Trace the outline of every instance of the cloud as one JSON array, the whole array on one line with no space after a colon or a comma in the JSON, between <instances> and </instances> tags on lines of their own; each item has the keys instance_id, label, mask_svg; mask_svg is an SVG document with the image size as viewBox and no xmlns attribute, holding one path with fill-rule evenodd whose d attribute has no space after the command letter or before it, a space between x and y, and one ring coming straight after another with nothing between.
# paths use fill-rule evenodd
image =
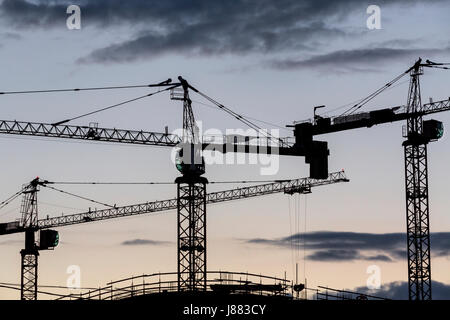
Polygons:
<instances>
[{"instance_id":1,"label":"cloud","mask_svg":"<svg viewBox=\"0 0 450 320\"><path fill-rule=\"evenodd\" d=\"M139 36L134 39L95 50L87 56L80 59L79 62L118 62L131 61L139 59L153 59L163 54L180 53L187 55L199 55L206 56L230 54L269 53L275 53L281 51L307 50L309 41L317 37L322 39L330 37L346 36L345 32L336 28L331 28L322 23L312 23L307 25L283 27L277 30L266 27L252 30L245 25L224 24L219 27L208 24L187 26L174 30L170 34L151 31Z\"/></svg>"},{"instance_id":2,"label":"cloud","mask_svg":"<svg viewBox=\"0 0 450 320\"><path fill-rule=\"evenodd\" d=\"M357 292L381 297L390 299L399 300L408 300L408 283L401 281L397 281L395 282L391 282L386 284L382 284L380 289L374 289L370 290L365 286L358 287L352 290ZM432 294L433 300L450 300L450 285L437 281L432 281Z\"/></svg>"},{"instance_id":3,"label":"cloud","mask_svg":"<svg viewBox=\"0 0 450 320\"><path fill-rule=\"evenodd\" d=\"M3 0L0 6L0 11L7 21L21 27L53 27L58 25L59 21L65 21L67 6L73 4L81 6L82 14L88 25L107 26L112 26L122 23L133 25L139 24L159 26L168 28L183 25L203 24L208 21L217 24L244 24L251 27L261 27L276 28L284 25L291 25L300 21L318 21L333 17L341 18L358 10L364 13L372 1L350 0L279 0L275 3L271 0L236 0L232 1L212 0L173 0L169 1L151 0L98 0L94 1L88 0ZM376 3L383 7L395 5L413 5L417 3L445 2L445 0L381 0Z\"/></svg>"},{"instance_id":4,"label":"cloud","mask_svg":"<svg viewBox=\"0 0 450 320\"><path fill-rule=\"evenodd\" d=\"M166 29L189 25L201 25L208 26L207 22L213 25L233 24L237 23L255 28L265 26L272 28L284 25L291 25L300 20L311 21L319 16L323 18L341 13L346 13L349 9L366 8L368 4L364 4L359 0L332 1L304 0L280 0L275 3L270 0L249 1L245 0L224 1L220 0L192 0L188 2L184 0L173 0L169 1L151 0L144 1L140 0L98 0L94 1L84 0L73 1L65 0L54 1L42 0L4 0L0 6L0 11L7 21L22 27L52 27L57 26L59 20L66 20L66 9L69 4L79 5L87 24L102 26L112 26L122 23L133 25L141 24L164 27ZM395 0L401 3L408 0Z\"/></svg>"},{"instance_id":5,"label":"cloud","mask_svg":"<svg viewBox=\"0 0 450 320\"><path fill-rule=\"evenodd\" d=\"M357 250L337 249L333 249L329 250L323 250L317 251L307 256L307 260L318 261L347 261L360 260L371 261L390 262L394 261L388 256L380 254L376 255L369 256L363 255Z\"/></svg>"},{"instance_id":6,"label":"cloud","mask_svg":"<svg viewBox=\"0 0 450 320\"><path fill-rule=\"evenodd\" d=\"M66 6L61 3L50 3L46 1L38 1L34 3L22 0L3 0L0 6L0 17L10 25L20 28L24 28L48 26L65 25L67 4Z\"/></svg>"},{"instance_id":7,"label":"cloud","mask_svg":"<svg viewBox=\"0 0 450 320\"><path fill-rule=\"evenodd\" d=\"M317 50L320 43L328 43L333 39L355 34L340 27L347 16L356 11L364 13L371 1L349 0L336 1L330 0L260 0L256 1L240 0L229 1L215 0L174 0L170 1L150 0L146 1L134 0L121 1L117 0L78 1L16 0L4 0L0 6L0 15L8 24L20 28L65 28L66 8L68 4L78 4L81 9L83 28L96 27L102 30L115 28L119 25L126 25L137 31L130 39L100 48L79 59L80 62L106 63L111 62L124 62L142 59L152 59L166 53L189 55L212 55L235 54L239 55L253 53L263 54L294 53ZM410 0L379 1L379 5L411 4ZM273 66L300 65L301 60L273 62ZM438 3L444 0L433 0Z\"/></svg>"},{"instance_id":8,"label":"cloud","mask_svg":"<svg viewBox=\"0 0 450 320\"><path fill-rule=\"evenodd\" d=\"M411 62L415 60L420 56L425 56L428 58L439 56L448 56L450 53L450 47L442 48L418 49L407 49L382 47L362 48L346 50L337 50L329 53L317 55L304 59L293 59L291 58L272 60L265 63L271 68L283 70L314 69L342 72L352 72L359 71L363 72L370 71L375 71L386 62L411 60ZM377 66L371 68L366 66Z\"/></svg>"},{"instance_id":9,"label":"cloud","mask_svg":"<svg viewBox=\"0 0 450 320\"><path fill-rule=\"evenodd\" d=\"M388 262L406 259L407 255L405 248L406 244L406 235L403 233L388 233L382 234L343 232L320 231L301 234L275 239L268 239L258 238L245 240L246 243L258 245L275 246L289 249L298 246L303 247L304 240L306 250L313 251L308 255L307 259L315 261L353 261L358 260ZM450 255L450 232L441 232L431 234L431 251L433 255L442 257Z\"/></svg>"},{"instance_id":10,"label":"cloud","mask_svg":"<svg viewBox=\"0 0 450 320\"><path fill-rule=\"evenodd\" d=\"M140 245L150 245L155 246L172 244L170 243L172 242L166 241L151 240L145 239L131 239L133 240L128 240L121 243L121 245L129 246Z\"/></svg>"},{"instance_id":11,"label":"cloud","mask_svg":"<svg viewBox=\"0 0 450 320\"><path fill-rule=\"evenodd\" d=\"M376 45L379 47L399 48L411 47L419 42L424 42L424 40L422 39L406 39L394 38L396 39L391 39L380 42Z\"/></svg>"}]
</instances>

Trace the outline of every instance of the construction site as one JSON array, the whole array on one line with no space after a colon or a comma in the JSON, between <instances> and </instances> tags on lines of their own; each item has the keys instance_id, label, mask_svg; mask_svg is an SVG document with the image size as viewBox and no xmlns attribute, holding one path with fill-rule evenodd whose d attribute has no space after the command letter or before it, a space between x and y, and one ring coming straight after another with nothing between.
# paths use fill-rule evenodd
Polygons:
<instances>
[{"instance_id":1,"label":"construction site","mask_svg":"<svg viewBox=\"0 0 450 320\"><path fill-rule=\"evenodd\" d=\"M23 235L23 248L20 252L21 266L20 285L2 284L2 288L17 289L21 300L35 300L39 297L59 299L107 299L111 300L144 298L156 295L206 293L213 295L251 295L297 300L314 299L356 299L363 300L384 298L373 295L324 287L311 288L298 279L298 264L295 279L265 275L243 271L210 270L207 266L207 212L211 204L281 193L289 196L312 193L316 187L350 182L344 171L328 172L329 149L326 141L316 140L316 136L360 128L365 128L402 121L406 123L403 134L407 236L408 294L410 300L428 300L432 299L427 147L429 143L437 141L443 136L444 130L442 121L423 118L450 110L450 99L422 103L420 81L425 69L447 69L446 64L419 59L411 67L338 116L332 117L319 116L315 112L324 106L315 107L313 120L295 122L288 125L294 133L291 137L274 137L250 120L203 93L179 75L177 83L169 79L160 83L145 85L159 89L145 97L168 91L170 99L182 104L182 135L135 130L102 128L95 124L80 126L66 124L84 115L52 123L44 123L4 120L0 121L0 134L65 139L76 139L89 142L103 142L176 148L174 165L180 174L175 180L176 196L169 199L122 206L108 204L60 189L59 185L82 184L127 184L127 182L90 182L50 181L38 176L1 203L1 209L17 199L21 199L20 216L16 220L0 223L0 234L4 236L19 233ZM59 294L40 287L38 282L40 252L57 249L64 227L138 215L142 215L142 219L151 219L151 213L174 211L176 215L177 245L176 272L154 272L109 282L102 287L80 290L76 293ZM206 152L225 154L230 153L259 154L302 158L309 167L309 177L286 180L276 180L259 184L254 181L240 181L253 185L207 193L208 181L204 156ZM190 97L194 94L199 95L221 110L265 136L228 135L200 137ZM89 209L81 213L57 216L39 216L39 194L45 188L105 207L105 209ZM359 111L365 104L405 77L410 77L407 104L365 112ZM125 89L124 88L83 88L26 92L2 92L2 94L39 94L46 92ZM90 112L96 113L133 101L127 101ZM41 263L51 263L51 256L47 256ZM128 182L138 184L154 184L158 182Z\"/></svg>"},{"instance_id":2,"label":"construction site","mask_svg":"<svg viewBox=\"0 0 450 320\"><path fill-rule=\"evenodd\" d=\"M440 34L446 23L434 18L419 31L412 23L402 29L408 19L440 16L447 5L437 1L430 6L419 1L407 9L397 2L366 6L347 1L320 6L312 1L252 4L196 3L146 3L132 0L128 5L114 1L94 4L89 1L71 4L62 1L0 0L0 20L6 31L0 35L5 77L0 82L0 139L3 168L0 178L0 300L15 300L68 305L84 304L119 307L133 302L164 314L166 318L282 318L313 304L344 306L384 305L399 299L416 306L435 300L450 300L450 219L448 215L448 143L444 126L450 118L449 47L433 45L431 34ZM361 28L361 12L370 16Z\"/></svg>"}]
</instances>

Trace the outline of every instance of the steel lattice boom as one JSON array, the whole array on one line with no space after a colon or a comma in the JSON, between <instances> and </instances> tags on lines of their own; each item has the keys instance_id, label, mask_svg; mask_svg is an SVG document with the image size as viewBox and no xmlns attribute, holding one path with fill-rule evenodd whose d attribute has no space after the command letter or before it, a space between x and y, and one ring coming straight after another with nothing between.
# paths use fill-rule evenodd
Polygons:
<instances>
[{"instance_id":1,"label":"steel lattice boom","mask_svg":"<svg viewBox=\"0 0 450 320\"><path fill-rule=\"evenodd\" d=\"M180 138L177 135L142 131L130 130L101 128L95 127L67 125L58 125L42 123L14 121L0 120L0 134L9 134L33 136L42 136L54 138L60 138L77 139L110 142L114 142L145 145L168 146L175 146L181 142Z\"/></svg>"},{"instance_id":2,"label":"steel lattice boom","mask_svg":"<svg viewBox=\"0 0 450 320\"><path fill-rule=\"evenodd\" d=\"M37 228L42 229L55 228L73 225L117 218L173 210L177 209L177 198L164 200L98 210L90 210L86 212L76 214L45 218L37 220ZM210 204L242 199L259 196L285 192L291 188L304 186L305 187L315 187L349 181L344 171L330 173L329 178L324 180L307 178L303 178L277 182L245 187L209 193L206 196L206 203ZM0 235L24 232L24 227L18 222L0 223Z\"/></svg>"},{"instance_id":3,"label":"steel lattice boom","mask_svg":"<svg viewBox=\"0 0 450 320\"><path fill-rule=\"evenodd\" d=\"M20 121L0 120L0 134L43 137L54 138L73 139L96 142L105 142L168 147L183 146L183 138L174 134L153 132L140 130L133 130L110 128L103 128L95 126L81 126L43 123ZM288 142L286 138L280 140L278 145L264 137L220 136L213 137L202 137L201 149L206 150L215 151L223 153L231 152L250 153L275 154L287 156L301 156L305 155L304 150L296 148L292 142Z\"/></svg>"}]
</instances>

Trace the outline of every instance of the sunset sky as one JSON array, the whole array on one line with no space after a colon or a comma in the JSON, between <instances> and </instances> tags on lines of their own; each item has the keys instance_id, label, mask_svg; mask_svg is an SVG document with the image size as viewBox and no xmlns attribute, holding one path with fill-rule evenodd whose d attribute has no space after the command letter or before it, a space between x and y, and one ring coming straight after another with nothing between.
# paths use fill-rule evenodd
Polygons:
<instances>
[{"instance_id":1,"label":"sunset sky","mask_svg":"<svg viewBox=\"0 0 450 320\"><path fill-rule=\"evenodd\" d=\"M353 0L333 1L318 0L243 1L175 0L167 1L109 0L88 1L2 0L0 6L0 91L72 88L157 83L181 75L206 94L267 129L280 129L280 136L292 136L292 131L284 125L313 117L313 106L326 105L321 111L338 116L355 101L366 96L409 68L418 57L440 62L450 62L449 18L450 3L446 1L378 1L381 11L381 29L369 30L366 24L369 2ZM351 182L314 188L312 194L291 196L280 194L208 206L208 269L250 272L292 278L298 261L301 280L306 277L309 287L325 286L366 291L367 267L377 264L381 271L381 288L372 294L396 298L407 298L406 230L402 122L322 136L330 145L329 171L345 170ZM124 218L60 228L61 244L52 251L41 251L39 259L39 285L66 285L66 268L71 265L81 266L81 287L100 287L110 281L141 274L176 270L176 211ZM173 182L179 174L170 159L171 148L0 135L2 169L0 173L0 203L37 176L52 181L140 181ZM450 214L448 206L450 142L446 134L428 148L433 298L450 299ZM151 92L148 88L50 94L0 95L0 119L52 123ZM166 125L171 133L182 126L182 102L170 100L168 92L74 121L69 124L82 125L97 122L100 127L163 132ZM106 203L123 205L174 198L177 185L170 185L118 186L66 185L59 188ZM309 176L304 158L281 157L277 175L261 176L259 165L210 165L205 175L211 181L294 179ZM1 283L20 283L20 251L24 244L24 234L0 237ZM39 192L39 217L86 212L91 203L44 189ZM246 129L242 123L219 110L196 94L191 95L195 117L202 122L203 129ZM422 101L447 99L450 95L450 70L426 70L422 80ZM408 77L367 105L362 111L404 105L407 99ZM68 30L66 9L71 3L81 7L81 30ZM20 218L20 200L0 209L0 223ZM0 299L19 299L19 292L0 288ZM207 191L215 191L238 187L233 184L209 184ZM433 116L446 125L450 123L450 114L444 113ZM300 248L292 249L290 238L300 237Z\"/></svg>"}]
</instances>

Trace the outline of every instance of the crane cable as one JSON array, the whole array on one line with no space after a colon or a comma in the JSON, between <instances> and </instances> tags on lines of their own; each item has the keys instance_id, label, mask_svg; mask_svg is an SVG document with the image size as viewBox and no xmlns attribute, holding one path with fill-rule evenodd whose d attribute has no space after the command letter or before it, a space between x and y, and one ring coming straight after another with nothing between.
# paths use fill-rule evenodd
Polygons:
<instances>
[{"instance_id":1,"label":"crane cable","mask_svg":"<svg viewBox=\"0 0 450 320\"><path fill-rule=\"evenodd\" d=\"M287 128L277 124L270 122L254 118L246 115L245 117L252 120L265 124L273 126L283 130L290 131L292 130L288 129ZM216 109L216 106L215 106L195 100L193 100L191 101L196 103L207 107Z\"/></svg>"},{"instance_id":2,"label":"crane cable","mask_svg":"<svg viewBox=\"0 0 450 320\"><path fill-rule=\"evenodd\" d=\"M340 115L341 116L348 115L352 114L377 96L384 91L392 86L396 82L398 81L410 72L412 68L410 68L386 84L382 87L378 89L374 92L361 100L353 106ZM420 66L431 68L439 69L450 70L446 65L450 65L450 63L437 63L427 60L427 65L422 65Z\"/></svg>"},{"instance_id":3,"label":"crane cable","mask_svg":"<svg viewBox=\"0 0 450 320\"><path fill-rule=\"evenodd\" d=\"M58 208L69 209L73 210L82 211L86 209L84 208L79 208L66 206L58 204L45 202L43 201L39 201L39 204L41 204L52 207Z\"/></svg>"},{"instance_id":4,"label":"crane cable","mask_svg":"<svg viewBox=\"0 0 450 320\"><path fill-rule=\"evenodd\" d=\"M304 273L305 285L306 287L306 244L307 226L307 194L305 194L304 201L305 202L304 207L304 223L303 242L303 269Z\"/></svg>"},{"instance_id":5,"label":"crane cable","mask_svg":"<svg viewBox=\"0 0 450 320\"><path fill-rule=\"evenodd\" d=\"M395 83L408 74L409 70L405 72L404 72L396 77L392 80L366 97L362 99L357 103L347 110L343 112L340 116L343 116L352 114L356 111L358 110L366 104L384 91L389 88Z\"/></svg>"},{"instance_id":6,"label":"crane cable","mask_svg":"<svg viewBox=\"0 0 450 320\"><path fill-rule=\"evenodd\" d=\"M94 182L72 181L51 181L45 180L45 183L41 185L41 186L85 200L106 206L114 208L115 206L100 202L62 190L58 189L54 187L48 186L48 184L57 185L170 185L177 184L174 182ZM279 183L291 181L293 179L276 179L272 180L239 180L231 181L233 180L223 181L210 181L209 184L242 184L265 183ZM22 189L0 203L0 210L19 197L23 193L23 189ZM55 206L57 205L41 202L44 204ZM78 209L76 208L70 208L73 209Z\"/></svg>"},{"instance_id":7,"label":"crane cable","mask_svg":"<svg viewBox=\"0 0 450 320\"><path fill-rule=\"evenodd\" d=\"M301 212L300 208L301 198L301 193L297 193L299 194L295 194L293 199L294 205L294 240L295 262L295 284L299 284L299 277L298 267L300 259L300 240L301 234L300 230L301 220Z\"/></svg>"},{"instance_id":8,"label":"crane cable","mask_svg":"<svg viewBox=\"0 0 450 320\"><path fill-rule=\"evenodd\" d=\"M129 103L149 97L161 92L167 91L175 88L179 86L180 85L174 85L161 90L160 90L144 95L124 101L108 106L99 109L86 113L67 119L53 123L54 126L63 124L84 117L97 113L117 107Z\"/></svg>"},{"instance_id":9,"label":"crane cable","mask_svg":"<svg viewBox=\"0 0 450 320\"><path fill-rule=\"evenodd\" d=\"M301 253L300 255L301 245L303 248L303 277L306 282L306 246L307 224L307 196L308 195L304 194L304 207L303 232L301 232L301 194L294 196L293 201L293 215L291 212L291 198L288 198L289 217L290 233L289 240L290 238L291 259L293 272L294 276L297 276L297 267L300 260ZM295 278L296 282L299 279Z\"/></svg>"},{"instance_id":10,"label":"crane cable","mask_svg":"<svg viewBox=\"0 0 450 320\"><path fill-rule=\"evenodd\" d=\"M301 199L301 194L298 194L296 198L296 261L297 265L300 259L300 239L301 231L300 233L301 215L300 205Z\"/></svg>"},{"instance_id":11,"label":"crane cable","mask_svg":"<svg viewBox=\"0 0 450 320\"><path fill-rule=\"evenodd\" d=\"M263 133L268 139L273 140L282 145L285 143L279 138L273 137L270 133L265 131L261 127L249 120L244 116L240 114L239 114L227 107L212 98L196 89L191 86L189 87L192 89L198 94L207 100L215 105L220 109L224 111L249 127L260 133Z\"/></svg>"},{"instance_id":12,"label":"crane cable","mask_svg":"<svg viewBox=\"0 0 450 320\"><path fill-rule=\"evenodd\" d=\"M174 182L89 182L69 181L54 181L56 182L50 181L52 182L48 182L49 184L68 185L168 185L177 184Z\"/></svg>"},{"instance_id":13,"label":"crane cable","mask_svg":"<svg viewBox=\"0 0 450 320\"><path fill-rule=\"evenodd\" d=\"M326 116L331 113L338 110L342 109L351 105L353 105L362 100L362 97L361 99L355 100L346 104L340 106L324 112L317 115L323 116ZM409 80L408 78L407 80L403 81L392 86L387 89L386 90L386 91L394 88L401 85L406 83L410 81Z\"/></svg>"},{"instance_id":14,"label":"crane cable","mask_svg":"<svg viewBox=\"0 0 450 320\"><path fill-rule=\"evenodd\" d=\"M47 181L46 184L70 185L172 185L177 183L175 182L117 182L99 182L91 181L93 182L73 181ZM243 184L252 183L279 183L291 181L293 179L276 179L272 180L243 180L213 181L209 181L208 184L237 184L241 183Z\"/></svg>"},{"instance_id":15,"label":"crane cable","mask_svg":"<svg viewBox=\"0 0 450 320\"><path fill-rule=\"evenodd\" d=\"M295 273L295 268L294 249L293 230L292 224L293 224L292 220L291 199L291 197L288 197L288 202L289 222L289 233L290 231L289 238L289 242L291 254L291 261L292 273L294 279Z\"/></svg>"},{"instance_id":16,"label":"crane cable","mask_svg":"<svg viewBox=\"0 0 450 320\"><path fill-rule=\"evenodd\" d=\"M171 86L175 84L171 84L171 80L170 78L165 81L161 82L157 84L133 85L115 86L95 87L77 88L53 89L36 90L14 91L8 91L0 92L0 95L29 94L46 93L74 92L83 91L105 90L126 89L143 88L160 87Z\"/></svg>"},{"instance_id":17,"label":"crane cable","mask_svg":"<svg viewBox=\"0 0 450 320\"><path fill-rule=\"evenodd\" d=\"M422 66L426 67L439 69L450 70L450 68L448 67L443 67L449 65L450 65L450 63L438 63L431 61L427 59L426 62L427 64Z\"/></svg>"},{"instance_id":18,"label":"crane cable","mask_svg":"<svg viewBox=\"0 0 450 320\"><path fill-rule=\"evenodd\" d=\"M107 207L116 208L116 205L112 205L94 200L89 198L72 193L47 185L50 184L79 184L77 185L84 184L93 184L91 185L108 184L110 185L115 184L130 184L134 185L139 184L175 184L175 182L160 182L162 183L154 182L113 182L56 182L46 181L42 186L53 190L62 193L75 197L91 202L99 204ZM209 182L212 183L249 183L266 182L270 181L271 182L276 182L274 183L288 181L290 180L260 180L256 181L229 181Z\"/></svg>"},{"instance_id":19,"label":"crane cable","mask_svg":"<svg viewBox=\"0 0 450 320\"><path fill-rule=\"evenodd\" d=\"M5 200L0 203L0 210L2 209L10 203L19 197L25 191L31 186L29 185L27 185L20 190Z\"/></svg>"},{"instance_id":20,"label":"crane cable","mask_svg":"<svg viewBox=\"0 0 450 320\"><path fill-rule=\"evenodd\" d=\"M450 70L450 68L448 67L433 66L426 66L430 68L442 69L446 70Z\"/></svg>"},{"instance_id":21,"label":"crane cable","mask_svg":"<svg viewBox=\"0 0 450 320\"><path fill-rule=\"evenodd\" d=\"M17 192L2 202L0 204L0 210L2 209L11 202L15 200L16 198L22 194L23 190L21 190Z\"/></svg>"},{"instance_id":22,"label":"crane cable","mask_svg":"<svg viewBox=\"0 0 450 320\"><path fill-rule=\"evenodd\" d=\"M294 277L297 285L298 275L299 248L300 230L300 218L299 209L300 195L295 194L288 198L289 212L290 236L291 259L292 265L293 279Z\"/></svg>"},{"instance_id":23,"label":"crane cable","mask_svg":"<svg viewBox=\"0 0 450 320\"><path fill-rule=\"evenodd\" d=\"M116 205L112 205L100 202L89 198L74 194L60 189L43 184L42 186L53 190L58 192L62 193L75 197L91 202L95 203L108 207L112 208L116 208Z\"/></svg>"}]
</instances>

